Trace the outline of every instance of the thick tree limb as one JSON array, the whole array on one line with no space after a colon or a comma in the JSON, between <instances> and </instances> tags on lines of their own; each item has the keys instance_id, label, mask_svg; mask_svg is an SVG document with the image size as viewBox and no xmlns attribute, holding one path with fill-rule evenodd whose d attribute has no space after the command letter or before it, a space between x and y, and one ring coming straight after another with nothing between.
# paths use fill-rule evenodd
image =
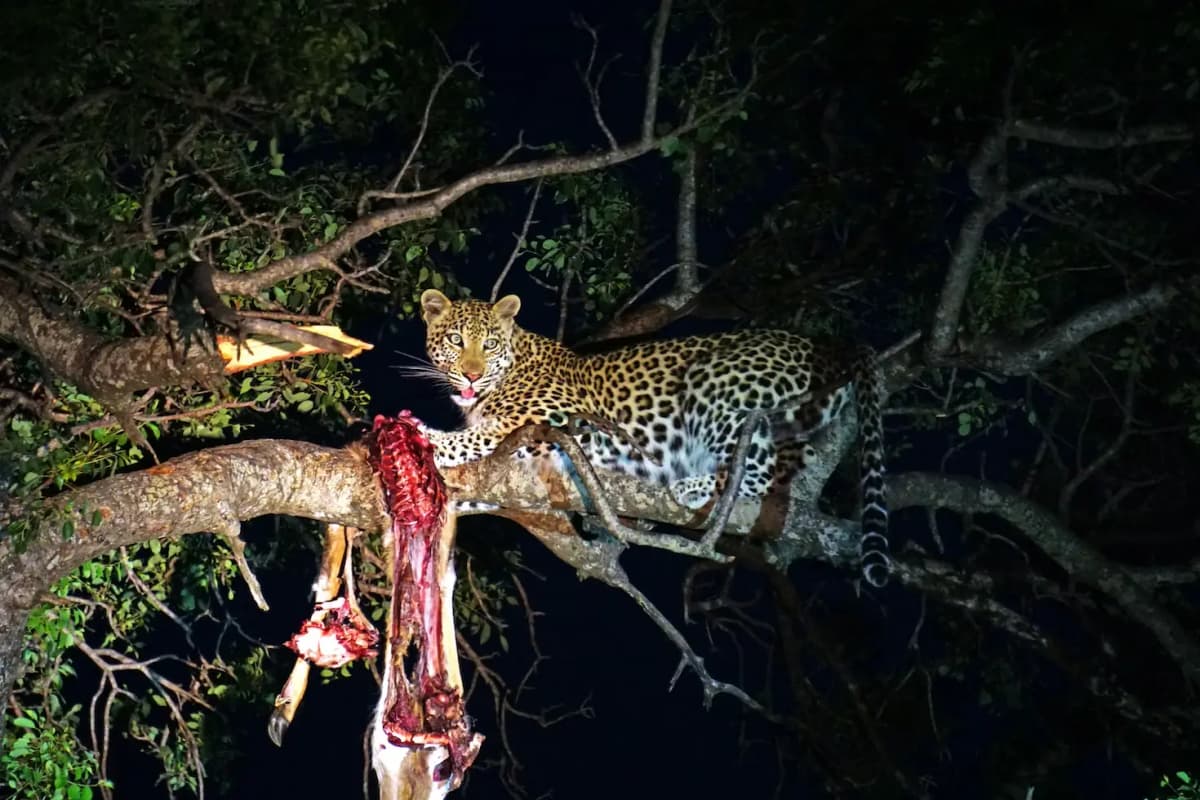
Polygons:
<instances>
[{"instance_id":1,"label":"thick tree limb","mask_svg":"<svg viewBox=\"0 0 1200 800\"><path fill-rule=\"evenodd\" d=\"M83 389L110 408L119 409L127 405L130 394L147 388L180 385L216 386L224 379L224 364L212 342L171 342L167 336L157 335L114 340L101 336L82 324L52 316L44 310L36 298L21 289L15 281L0 275L0 336L34 356L52 374Z\"/></svg>"},{"instance_id":2,"label":"thick tree limb","mask_svg":"<svg viewBox=\"0 0 1200 800\"><path fill-rule=\"evenodd\" d=\"M1106 149L1192 140L1194 133L1184 125L1147 126L1112 132L1078 130L1023 120L1004 122L984 140L967 169L970 187L980 200L965 218L954 246L927 344L926 357L931 364L940 365L955 351L962 313L987 226L1005 211L1010 203L1022 204L1035 195L1067 190L1081 190L1120 195L1125 189L1115 182L1089 176L1055 175L1040 177L1011 190L1007 181L1006 144L1011 137L1082 149ZM1091 310L1083 311L1072 320L1077 322L1090 314L1093 320L1102 319ZM1029 352L1023 362L1014 358L1014 363L1030 364L1037 360L1036 354ZM1096 328L1111 327L1112 323Z\"/></svg>"},{"instance_id":3,"label":"thick tree limb","mask_svg":"<svg viewBox=\"0 0 1200 800\"><path fill-rule=\"evenodd\" d=\"M265 440L214 448L174 459L156 467L95 482L54 499L21 553L10 541L0 541L0 574L6 575L6 591L0 598L0 696L7 692L20 669L19 656L25 617L44 589L84 561L120 547L155 538L229 529L230 521L280 513L375 530L385 524L372 471L354 448L337 450L292 441ZM1076 578L1102 589L1149 629L1193 677L1200 668L1200 647L1133 577L1065 529L1054 516L1008 487L962 478L913 472L889 479L893 508L921 505L997 514L1018 527ZM771 529L776 537L765 545L765 559L782 568L799 557L846 565L855 561L857 524L817 512L811 498L823 483L816 475L810 484L797 480L792 505L784 514L763 504L739 501L730 516L729 533ZM573 482L535 462L491 458L448 470L446 477L458 500L478 500L503 507L501 513L520 522L537 517L544 534L546 514L588 511ZM615 512L621 516L657 520L700 531L705 517L678 506L666 490L622 475L605 473L603 484ZM604 574L604 565L593 560L612 554L579 550L581 542L564 516L556 534L542 540L568 562L596 577ZM817 443L820 465L846 445L837 435Z\"/></svg>"},{"instance_id":4,"label":"thick tree limb","mask_svg":"<svg viewBox=\"0 0 1200 800\"><path fill-rule=\"evenodd\" d=\"M1171 124L1142 126L1116 131L1106 131L1071 128L1043 123L1031 120L1016 120L1007 128L1013 137L1071 148L1098 150L1139 146L1151 144L1193 141L1195 131L1188 126Z\"/></svg>"},{"instance_id":5,"label":"thick tree limb","mask_svg":"<svg viewBox=\"0 0 1200 800\"><path fill-rule=\"evenodd\" d=\"M85 561L127 545L164 537L176 537L191 533L227 531L231 519L241 521L269 514L291 515L379 530L385 522L370 466L352 450L336 450L294 441L263 440L209 449L175 459L149 469L116 476L63 494L49 503L48 510L19 553L11 539L0 541L0 574L5 576L4 591L0 598L0 697L6 697L18 670L25 618L42 591Z\"/></svg>"},{"instance_id":6,"label":"thick tree limb","mask_svg":"<svg viewBox=\"0 0 1200 800\"><path fill-rule=\"evenodd\" d=\"M1095 586L1113 598L1132 618L1148 628L1191 680L1200 683L1200 642L1130 574L1120 565L1108 559L1076 534L1068 529L1049 511L1005 485L959 476L913 472L891 477L888 482L889 502L893 511L915 505L948 508L956 511L994 514L1018 528L1069 573L1073 579Z\"/></svg>"},{"instance_id":7,"label":"thick tree limb","mask_svg":"<svg viewBox=\"0 0 1200 800\"><path fill-rule=\"evenodd\" d=\"M996 341L988 340L964 344L963 362L967 365L1006 375L1023 375L1031 373L1073 350L1089 337L1120 324L1168 306L1179 294L1179 290L1165 283L1158 283L1140 291L1102 302L1081 310L1069 318L1026 341Z\"/></svg>"}]
</instances>

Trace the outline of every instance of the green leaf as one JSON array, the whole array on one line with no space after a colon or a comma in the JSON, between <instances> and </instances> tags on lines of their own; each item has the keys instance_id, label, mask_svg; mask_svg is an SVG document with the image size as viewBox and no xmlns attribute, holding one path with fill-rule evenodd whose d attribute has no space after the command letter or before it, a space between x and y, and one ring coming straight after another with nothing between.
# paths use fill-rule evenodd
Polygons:
<instances>
[{"instance_id":1,"label":"green leaf","mask_svg":"<svg viewBox=\"0 0 1200 800\"><path fill-rule=\"evenodd\" d=\"M335 222L331 220L325 227L323 231L323 235L326 240L332 239L339 229L339 225Z\"/></svg>"},{"instance_id":2,"label":"green leaf","mask_svg":"<svg viewBox=\"0 0 1200 800\"><path fill-rule=\"evenodd\" d=\"M16 716L11 721L12 725L19 728L31 729L36 728L36 723L35 721L23 716Z\"/></svg>"},{"instance_id":3,"label":"green leaf","mask_svg":"<svg viewBox=\"0 0 1200 800\"><path fill-rule=\"evenodd\" d=\"M314 408L314 404L312 400L305 400L297 405L297 411L302 413L306 413L310 412Z\"/></svg>"},{"instance_id":4,"label":"green leaf","mask_svg":"<svg viewBox=\"0 0 1200 800\"><path fill-rule=\"evenodd\" d=\"M277 167L272 167L268 172L269 175L277 177L285 177L285 174L281 168Z\"/></svg>"},{"instance_id":5,"label":"green leaf","mask_svg":"<svg viewBox=\"0 0 1200 800\"><path fill-rule=\"evenodd\" d=\"M1192 781L1190 774L1184 771L1177 771L1176 774L1176 778L1186 785L1190 785Z\"/></svg>"},{"instance_id":6,"label":"green leaf","mask_svg":"<svg viewBox=\"0 0 1200 800\"><path fill-rule=\"evenodd\" d=\"M408 247L405 252L404 256L406 263L410 263L414 260L422 255L424 251L424 247L419 244L415 244ZM422 272L427 274L427 270L423 269ZM424 278L419 278L419 280L424 280Z\"/></svg>"}]
</instances>

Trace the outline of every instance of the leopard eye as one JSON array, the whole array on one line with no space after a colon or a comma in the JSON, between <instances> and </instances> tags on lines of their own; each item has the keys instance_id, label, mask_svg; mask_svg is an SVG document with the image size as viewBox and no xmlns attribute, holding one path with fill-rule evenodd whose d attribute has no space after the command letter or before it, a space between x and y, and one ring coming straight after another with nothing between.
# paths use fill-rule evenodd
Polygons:
<instances>
[{"instance_id":1,"label":"leopard eye","mask_svg":"<svg viewBox=\"0 0 1200 800\"><path fill-rule=\"evenodd\" d=\"M453 345L459 347L463 347L463 340L461 335L457 332L453 332L447 335L447 340Z\"/></svg>"},{"instance_id":2,"label":"leopard eye","mask_svg":"<svg viewBox=\"0 0 1200 800\"><path fill-rule=\"evenodd\" d=\"M498 346L498 342L496 338L487 338L483 343L483 348L488 351L495 350Z\"/></svg>"}]
</instances>

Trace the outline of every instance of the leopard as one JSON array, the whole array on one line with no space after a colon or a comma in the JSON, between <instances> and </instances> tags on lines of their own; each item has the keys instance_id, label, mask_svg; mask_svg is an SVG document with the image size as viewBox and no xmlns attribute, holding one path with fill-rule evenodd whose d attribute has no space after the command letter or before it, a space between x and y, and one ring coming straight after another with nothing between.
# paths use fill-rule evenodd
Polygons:
<instances>
[{"instance_id":1,"label":"leopard","mask_svg":"<svg viewBox=\"0 0 1200 800\"><path fill-rule=\"evenodd\" d=\"M488 457L510 433L528 424L566 425L572 419L602 421L573 431L593 467L619 472L665 486L679 504L697 511L720 497L748 413L761 412L748 446L738 498L760 499L785 490L815 452L809 442L854 403L859 421L861 500L860 574L873 587L885 586L890 568L882 422L882 375L875 352L867 346L821 342L790 331L750 328L719 333L638 342L595 353L578 353L559 341L525 329L516 323L522 300L513 293L493 302L471 299L453 301L438 289L427 289L420 298L420 313L426 327L426 347L433 375L441 380L466 421L461 430L445 431L424 427L440 470ZM533 454L533 447L516 452Z\"/></svg>"}]
</instances>

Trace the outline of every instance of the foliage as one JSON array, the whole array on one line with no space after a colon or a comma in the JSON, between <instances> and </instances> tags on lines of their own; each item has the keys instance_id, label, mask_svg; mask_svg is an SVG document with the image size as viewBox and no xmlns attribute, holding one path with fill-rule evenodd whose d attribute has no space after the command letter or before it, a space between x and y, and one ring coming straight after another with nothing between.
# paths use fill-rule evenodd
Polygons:
<instances>
[{"instance_id":1,"label":"foliage","mask_svg":"<svg viewBox=\"0 0 1200 800\"><path fill-rule=\"evenodd\" d=\"M79 706L69 709L65 716L45 716L29 708L23 714L11 716L0 755L0 770L5 776L5 784L14 800L91 800L95 795L94 789L109 784L99 779L96 754L87 751L79 752L73 729L78 719Z\"/></svg>"},{"instance_id":2,"label":"foliage","mask_svg":"<svg viewBox=\"0 0 1200 800\"><path fill-rule=\"evenodd\" d=\"M548 194L552 207L548 214L562 221L552 226L549 233L539 232L532 236L520 253L526 272L542 275L556 285L578 286L585 312L580 321L586 323L606 318L620 299L627 295L644 246L640 208L633 193L619 175L607 172L594 172L550 181Z\"/></svg>"},{"instance_id":3,"label":"foliage","mask_svg":"<svg viewBox=\"0 0 1200 800\"><path fill-rule=\"evenodd\" d=\"M1159 786L1169 792L1159 800L1195 800L1200 797L1200 790L1189 773L1185 771L1177 771L1173 777L1164 775Z\"/></svg>"}]
</instances>

